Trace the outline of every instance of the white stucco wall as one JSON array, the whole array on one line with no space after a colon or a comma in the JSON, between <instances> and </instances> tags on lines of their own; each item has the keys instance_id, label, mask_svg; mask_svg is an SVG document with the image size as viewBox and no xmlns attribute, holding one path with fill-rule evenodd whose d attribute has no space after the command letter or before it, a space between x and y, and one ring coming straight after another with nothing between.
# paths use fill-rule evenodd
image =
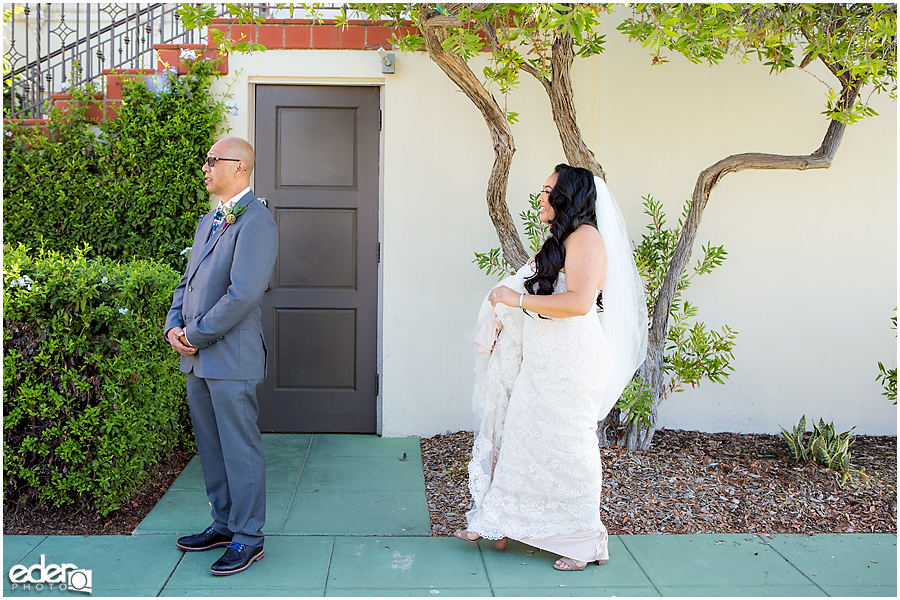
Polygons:
<instances>
[{"instance_id":1,"label":"white stucco wall","mask_svg":"<svg viewBox=\"0 0 900 600\"><path fill-rule=\"evenodd\" d=\"M700 306L700 317L712 328L726 323L738 332L733 374L727 385L708 384L673 396L661 411L660 424L668 428L774 433L805 415L865 434L896 434L897 409L879 394L877 361L896 366L897 342L889 321L897 302L897 108L885 97L872 99L881 116L849 127L832 169L813 171L747 171L727 176L712 194L696 242L723 244L730 255L722 267L696 281L685 297ZM381 433L386 436L428 435L471 428L472 350L470 336L480 301L494 283L471 264L473 252L499 245L487 215L484 192L493 157L488 132L478 111L426 55L397 55L396 75L381 75L377 54L363 51L270 51L260 55L230 57L231 74L216 86L230 89L240 113L230 119L232 134L253 138L252 85L259 83L293 83L381 85L384 109L380 358L382 380ZM606 53L588 60L576 59L574 75L578 116L586 141L599 157L634 239L639 240L646 224L640 197L649 194L662 201L673 224L700 171L729 154L752 151L806 155L817 148L827 127L823 111L825 87L812 76L798 71L772 76L756 61L740 66L730 59L718 67L691 64L670 53L671 64L651 68L647 53L609 27ZM509 97L510 109L521 113L513 129L517 148L507 194L511 211L516 216L563 156L543 89L525 74L520 89Z\"/></svg>"}]
</instances>

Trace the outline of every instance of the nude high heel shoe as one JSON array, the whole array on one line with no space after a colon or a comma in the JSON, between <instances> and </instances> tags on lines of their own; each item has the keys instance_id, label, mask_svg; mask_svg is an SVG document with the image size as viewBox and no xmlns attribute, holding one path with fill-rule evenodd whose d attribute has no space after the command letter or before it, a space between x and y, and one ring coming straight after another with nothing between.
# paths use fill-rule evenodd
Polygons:
<instances>
[{"instance_id":1,"label":"nude high heel shoe","mask_svg":"<svg viewBox=\"0 0 900 600\"><path fill-rule=\"evenodd\" d=\"M476 543L482 539L482 538L479 534L465 530L458 530L454 532L454 537L458 538L458 539L472 543ZM470 537L470 534L474 534L476 537L474 538Z\"/></svg>"}]
</instances>

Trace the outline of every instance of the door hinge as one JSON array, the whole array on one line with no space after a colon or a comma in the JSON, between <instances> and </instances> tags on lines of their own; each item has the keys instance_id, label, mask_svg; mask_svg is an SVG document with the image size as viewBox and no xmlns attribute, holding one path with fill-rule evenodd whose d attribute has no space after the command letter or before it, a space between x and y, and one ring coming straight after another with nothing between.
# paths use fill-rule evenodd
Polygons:
<instances>
[{"instance_id":1,"label":"door hinge","mask_svg":"<svg viewBox=\"0 0 900 600\"><path fill-rule=\"evenodd\" d=\"M376 373L375 392L376 398L379 394L380 390L380 375Z\"/></svg>"},{"instance_id":2,"label":"door hinge","mask_svg":"<svg viewBox=\"0 0 900 600\"><path fill-rule=\"evenodd\" d=\"M376 261L379 265L380 264L381 258L381 243L377 241L376 256Z\"/></svg>"},{"instance_id":3,"label":"door hinge","mask_svg":"<svg viewBox=\"0 0 900 600\"><path fill-rule=\"evenodd\" d=\"M380 108L379 111L379 131L383 130L382 129L383 116L383 112Z\"/></svg>"}]
</instances>

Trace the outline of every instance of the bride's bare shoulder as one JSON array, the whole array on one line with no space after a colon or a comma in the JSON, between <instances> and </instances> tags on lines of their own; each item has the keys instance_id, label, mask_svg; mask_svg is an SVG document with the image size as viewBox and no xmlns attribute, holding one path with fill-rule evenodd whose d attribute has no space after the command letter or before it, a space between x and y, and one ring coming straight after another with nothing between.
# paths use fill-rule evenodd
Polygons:
<instances>
[{"instance_id":1,"label":"bride's bare shoulder","mask_svg":"<svg viewBox=\"0 0 900 600\"><path fill-rule=\"evenodd\" d=\"M567 246L570 241L579 245L585 245L590 247L603 245L603 239L596 227L588 224L583 224L578 227L567 237L566 242Z\"/></svg>"}]
</instances>

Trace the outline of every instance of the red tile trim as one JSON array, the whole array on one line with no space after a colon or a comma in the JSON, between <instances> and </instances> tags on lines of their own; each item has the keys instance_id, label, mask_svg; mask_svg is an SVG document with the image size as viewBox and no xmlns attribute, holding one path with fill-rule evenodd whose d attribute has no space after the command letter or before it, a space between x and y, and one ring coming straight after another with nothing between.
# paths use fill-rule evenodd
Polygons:
<instances>
[{"instance_id":1,"label":"red tile trim","mask_svg":"<svg viewBox=\"0 0 900 600\"><path fill-rule=\"evenodd\" d=\"M284 49L307 49L311 48L311 26L308 24L289 24L284 27Z\"/></svg>"},{"instance_id":2,"label":"red tile trim","mask_svg":"<svg viewBox=\"0 0 900 600\"><path fill-rule=\"evenodd\" d=\"M231 26L230 36L233 41L238 42L256 42L256 25L239 25L235 24Z\"/></svg>"},{"instance_id":3,"label":"red tile trim","mask_svg":"<svg viewBox=\"0 0 900 600\"><path fill-rule=\"evenodd\" d=\"M339 31L337 27L333 25L312 25L312 48L319 49L337 49L339 46Z\"/></svg>"},{"instance_id":4,"label":"red tile trim","mask_svg":"<svg viewBox=\"0 0 900 600\"><path fill-rule=\"evenodd\" d=\"M366 28L363 26L357 26L351 25L345 28L339 28L339 47L342 49L363 49L366 45Z\"/></svg>"},{"instance_id":5,"label":"red tile trim","mask_svg":"<svg viewBox=\"0 0 900 600\"><path fill-rule=\"evenodd\" d=\"M4 130L10 132L11 136L21 135L32 129L36 129L43 135L52 138L49 128L50 120L48 119L9 119L3 118ZM18 131L14 132L6 128L6 126L16 124L22 126ZM5 141L7 138L3 137Z\"/></svg>"},{"instance_id":6,"label":"red tile trim","mask_svg":"<svg viewBox=\"0 0 900 600\"><path fill-rule=\"evenodd\" d=\"M182 49L190 49L195 51L199 59L210 59L212 60L221 59L216 66L218 72L223 75L228 73L228 54L222 56L217 48L213 47L208 47L201 44L155 44L153 48L157 51L158 57L156 72L161 73L168 67L175 67L180 75L188 73L188 65L181 62L180 53Z\"/></svg>"},{"instance_id":7,"label":"red tile trim","mask_svg":"<svg viewBox=\"0 0 900 600\"><path fill-rule=\"evenodd\" d=\"M339 49L358 50L380 48L391 49L392 23L387 21L368 21L356 20L350 21L346 27L337 27L334 20L317 23L310 19L269 19L258 25L240 25L235 21L220 18L213 19L209 28L226 32L234 42L241 41L241 33L247 36L242 40L260 43L270 49ZM398 35L409 33L418 33L418 28L408 22L403 22L398 29ZM210 34L208 44L212 45Z\"/></svg>"},{"instance_id":8,"label":"red tile trim","mask_svg":"<svg viewBox=\"0 0 900 600\"><path fill-rule=\"evenodd\" d=\"M392 36L392 28L385 26L368 26L366 29L366 48L383 47L389 49L392 47L390 43Z\"/></svg>"},{"instance_id":9,"label":"red tile trim","mask_svg":"<svg viewBox=\"0 0 900 600\"><path fill-rule=\"evenodd\" d=\"M151 75L154 73L154 69L105 69L101 72L106 76L106 98L110 100L121 100L123 96L122 81L125 79Z\"/></svg>"},{"instance_id":10,"label":"red tile trim","mask_svg":"<svg viewBox=\"0 0 900 600\"><path fill-rule=\"evenodd\" d=\"M270 49L280 49L285 47L285 28L284 24L276 23L265 23L257 26L257 42L265 46Z\"/></svg>"}]
</instances>

